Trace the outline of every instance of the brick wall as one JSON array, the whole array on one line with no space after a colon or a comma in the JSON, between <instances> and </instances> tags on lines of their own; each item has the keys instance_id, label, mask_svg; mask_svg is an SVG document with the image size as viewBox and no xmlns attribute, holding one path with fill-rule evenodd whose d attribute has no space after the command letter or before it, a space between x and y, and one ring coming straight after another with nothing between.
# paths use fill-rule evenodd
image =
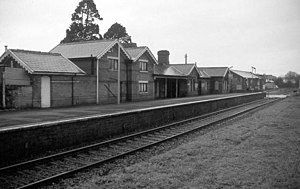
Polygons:
<instances>
[{"instance_id":1,"label":"brick wall","mask_svg":"<svg viewBox=\"0 0 300 189\"><path fill-rule=\"evenodd\" d=\"M80 144L84 142L90 142L95 140L104 139L116 135L147 129L160 125L196 116L232 106L255 100L264 98L266 93L254 93L252 94L242 95L234 97L229 97L216 100L193 102L178 106L171 105L150 110L145 110L131 111L118 115L118 114L89 119L75 120L63 123L57 123L42 125L38 125L30 127L3 131L0 132L0 162L11 161L20 158L28 157L30 155L42 153L48 150L53 150Z\"/></svg>"},{"instance_id":2,"label":"brick wall","mask_svg":"<svg viewBox=\"0 0 300 189\"><path fill-rule=\"evenodd\" d=\"M199 95L199 88L197 87L201 87L197 84L199 84L199 75L195 68L194 68L190 75L189 76L188 88L187 92L187 96L195 96ZM193 83L192 81L193 78Z\"/></svg>"},{"instance_id":3,"label":"brick wall","mask_svg":"<svg viewBox=\"0 0 300 189\"><path fill-rule=\"evenodd\" d=\"M32 86L19 86L17 92L16 100L17 106L17 108L32 108L32 93L33 95L32 90Z\"/></svg>"},{"instance_id":4,"label":"brick wall","mask_svg":"<svg viewBox=\"0 0 300 189\"><path fill-rule=\"evenodd\" d=\"M137 61L131 63L130 68L131 66L131 79L130 77L131 83L130 81L131 87L131 95L132 101L149 100L154 99L154 82L153 78L154 68L154 64L155 64L148 53L144 53ZM139 81L147 81L148 83L148 91L145 93L139 91ZM141 60L147 60L147 71L140 71L140 65L139 61Z\"/></svg>"},{"instance_id":5,"label":"brick wall","mask_svg":"<svg viewBox=\"0 0 300 189\"><path fill-rule=\"evenodd\" d=\"M37 75L33 75L31 76L32 84L32 106L35 108L40 108L41 106L41 76Z\"/></svg>"},{"instance_id":6,"label":"brick wall","mask_svg":"<svg viewBox=\"0 0 300 189\"><path fill-rule=\"evenodd\" d=\"M86 104L95 104L96 102L96 76L75 76L73 79L73 88L74 86L73 93L73 105Z\"/></svg>"},{"instance_id":7,"label":"brick wall","mask_svg":"<svg viewBox=\"0 0 300 189\"><path fill-rule=\"evenodd\" d=\"M72 105L73 91L72 76L51 76L51 107L67 106L71 106Z\"/></svg>"},{"instance_id":8,"label":"brick wall","mask_svg":"<svg viewBox=\"0 0 300 189\"><path fill-rule=\"evenodd\" d=\"M51 79L51 107L67 106L85 104L89 104L96 103L96 76L52 76Z\"/></svg>"}]
</instances>

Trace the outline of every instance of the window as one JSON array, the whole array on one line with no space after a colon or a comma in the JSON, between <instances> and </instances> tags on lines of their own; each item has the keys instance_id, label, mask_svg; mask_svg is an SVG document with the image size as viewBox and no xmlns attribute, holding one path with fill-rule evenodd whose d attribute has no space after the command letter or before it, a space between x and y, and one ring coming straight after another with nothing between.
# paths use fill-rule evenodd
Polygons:
<instances>
[{"instance_id":1,"label":"window","mask_svg":"<svg viewBox=\"0 0 300 189\"><path fill-rule=\"evenodd\" d=\"M118 70L118 59L114 59L110 58L107 60L109 61L110 69L116 71L114 70Z\"/></svg>"},{"instance_id":2,"label":"window","mask_svg":"<svg viewBox=\"0 0 300 189\"><path fill-rule=\"evenodd\" d=\"M191 89L190 87L191 91L191 92L196 91L197 85L197 81L196 83L195 79L192 79L190 80L191 84Z\"/></svg>"},{"instance_id":3,"label":"window","mask_svg":"<svg viewBox=\"0 0 300 189\"><path fill-rule=\"evenodd\" d=\"M143 61L141 61L139 62L140 66L140 71L148 71L147 64L147 62Z\"/></svg>"},{"instance_id":4,"label":"window","mask_svg":"<svg viewBox=\"0 0 300 189\"><path fill-rule=\"evenodd\" d=\"M139 81L139 92L144 92L142 93L148 92L148 81Z\"/></svg>"},{"instance_id":5,"label":"window","mask_svg":"<svg viewBox=\"0 0 300 189\"><path fill-rule=\"evenodd\" d=\"M217 81L215 81L215 90L219 90L219 82Z\"/></svg>"}]
</instances>

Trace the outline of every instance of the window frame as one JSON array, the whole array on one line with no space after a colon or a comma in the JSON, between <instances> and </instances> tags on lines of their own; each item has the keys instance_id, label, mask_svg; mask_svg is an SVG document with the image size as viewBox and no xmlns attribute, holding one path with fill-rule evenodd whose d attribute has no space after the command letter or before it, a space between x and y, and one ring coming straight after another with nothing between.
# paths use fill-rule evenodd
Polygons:
<instances>
[{"instance_id":1,"label":"window frame","mask_svg":"<svg viewBox=\"0 0 300 189\"><path fill-rule=\"evenodd\" d=\"M148 87L149 89L148 84L150 82L146 81L139 81L138 84L138 89L139 93L148 93Z\"/></svg>"},{"instance_id":2,"label":"window frame","mask_svg":"<svg viewBox=\"0 0 300 189\"><path fill-rule=\"evenodd\" d=\"M113 57L109 56L107 57L109 64L109 69L112 71L118 71L118 67L119 65L118 61L119 61L118 57Z\"/></svg>"},{"instance_id":3,"label":"window frame","mask_svg":"<svg viewBox=\"0 0 300 189\"><path fill-rule=\"evenodd\" d=\"M139 71L142 72L148 72L148 60L142 59L141 59L137 62L139 62Z\"/></svg>"}]
</instances>

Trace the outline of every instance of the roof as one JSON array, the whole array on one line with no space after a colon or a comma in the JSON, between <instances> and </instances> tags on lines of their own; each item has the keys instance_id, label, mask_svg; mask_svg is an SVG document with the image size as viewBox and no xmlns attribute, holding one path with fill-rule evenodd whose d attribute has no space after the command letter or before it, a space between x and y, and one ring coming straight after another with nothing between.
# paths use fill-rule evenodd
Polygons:
<instances>
[{"instance_id":1,"label":"roof","mask_svg":"<svg viewBox=\"0 0 300 189\"><path fill-rule=\"evenodd\" d=\"M82 58L95 57L99 59L105 54L114 46L118 44L127 57L130 58L130 57L123 47L118 41L119 40L113 39L115 40L104 40L84 41L80 42L64 43L59 44L50 51L50 52L55 53L59 53L68 58Z\"/></svg>"},{"instance_id":2,"label":"roof","mask_svg":"<svg viewBox=\"0 0 300 189\"><path fill-rule=\"evenodd\" d=\"M175 68L185 75L190 75L190 74L195 66L197 65L193 64L171 64L170 66L174 67Z\"/></svg>"},{"instance_id":3,"label":"roof","mask_svg":"<svg viewBox=\"0 0 300 189\"><path fill-rule=\"evenodd\" d=\"M154 75L173 76L180 77L186 77L186 75L185 75L181 72L171 65L157 65L159 66L155 66L154 73Z\"/></svg>"},{"instance_id":4,"label":"roof","mask_svg":"<svg viewBox=\"0 0 300 189\"><path fill-rule=\"evenodd\" d=\"M148 47L142 46L144 47L131 47L125 48L125 49L133 61L137 61L145 52L148 52L151 57L156 64L158 64L158 62L155 57L152 53Z\"/></svg>"},{"instance_id":5,"label":"roof","mask_svg":"<svg viewBox=\"0 0 300 189\"><path fill-rule=\"evenodd\" d=\"M239 75L244 78L260 78L251 72L236 70L231 70L232 72L237 74L238 75Z\"/></svg>"},{"instance_id":6,"label":"roof","mask_svg":"<svg viewBox=\"0 0 300 189\"><path fill-rule=\"evenodd\" d=\"M2 61L4 57L9 56L9 55L19 63L28 73L33 74L73 74L84 74L86 73L69 60L61 55L62 54L54 53L32 51L13 49L7 49L7 50L1 57L0 62Z\"/></svg>"},{"instance_id":7,"label":"roof","mask_svg":"<svg viewBox=\"0 0 300 189\"><path fill-rule=\"evenodd\" d=\"M198 68L198 70L200 74L200 78L210 78L210 76L203 70L199 70Z\"/></svg>"},{"instance_id":8,"label":"roof","mask_svg":"<svg viewBox=\"0 0 300 189\"><path fill-rule=\"evenodd\" d=\"M199 69L198 67L199 71L205 72L208 76L213 77L225 77L226 74L228 70L228 67L199 67Z\"/></svg>"}]
</instances>

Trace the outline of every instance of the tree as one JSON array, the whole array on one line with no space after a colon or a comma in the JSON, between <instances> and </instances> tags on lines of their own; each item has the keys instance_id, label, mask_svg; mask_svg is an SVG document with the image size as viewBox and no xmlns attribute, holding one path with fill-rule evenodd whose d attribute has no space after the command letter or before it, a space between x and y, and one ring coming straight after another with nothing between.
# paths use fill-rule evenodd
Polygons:
<instances>
[{"instance_id":1,"label":"tree","mask_svg":"<svg viewBox=\"0 0 300 189\"><path fill-rule=\"evenodd\" d=\"M284 87L285 85L283 81L283 78L282 77L278 77L275 81L274 79L275 84L280 88Z\"/></svg>"},{"instance_id":2,"label":"tree","mask_svg":"<svg viewBox=\"0 0 300 189\"><path fill-rule=\"evenodd\" d=\"M77 7L72 15L72 19L71 17L72 22L70 26L66 31L66 37L60 42L63 43L80 41L84 41L102 39L102 37L100 33L99 32L99 27L97 23L96 25L96 21L104 20L100 16L93 0L82 0Z\"/></svg>"},{"instance_id":3,"label":"tree","mask_svg":"<svg viewBox=\"0 0 300 189\"><path fill-rule=\"evenodd\" d=\"M296 72L290 71L285 75L285 79L289 82L286 83L288 83L288 87L298 87L299 85L300 74L299 76Z\"/></svg>"},{"instance_id":4,"label":"tree","mask_svg":"<svg viewBox=\"0 0 300 189\"><path fill-rule=\"evenodd\" d=\"M120 42L123 43L131 43L131 37L127 34L126 29L125 27L118 23L116 23L112 25L104 35L104 38L107 39L120 39Z\"/></svg>"}]
</instances>

